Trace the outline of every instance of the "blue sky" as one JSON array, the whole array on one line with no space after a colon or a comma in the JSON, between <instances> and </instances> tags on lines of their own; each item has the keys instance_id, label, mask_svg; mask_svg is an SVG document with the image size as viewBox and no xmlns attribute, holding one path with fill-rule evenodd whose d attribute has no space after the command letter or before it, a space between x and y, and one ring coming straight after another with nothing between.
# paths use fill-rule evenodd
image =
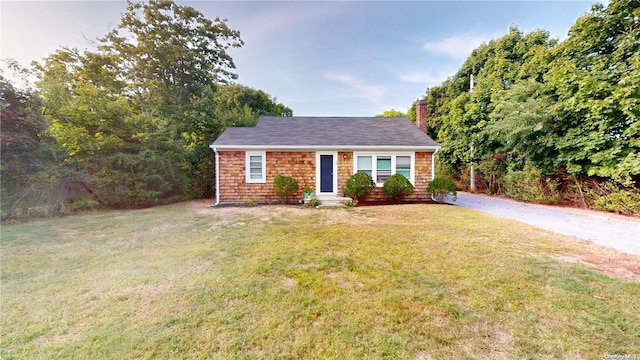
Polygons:
<instances>
[{"instance_id":1,"label":"blue sky","mask_svg":"<svg viewBox=\"0 0 640 360\"><path fill-rule=\"evenodd\" d=\"M504 35L512 25L525 32L537 29L547 29L553 37L563 39L578 17L589 11L594 1L424 1L390 2L368 1L344 2L272 2L225 2L193 1L178 3L194 7L209 18L227 18L229 27L240 31L246 45L231 52L236 64L239 83L265 91L292 109L295 115L371 116L392 108L405 112L413 101L423 95L427 87L437 85L455 73L473 49L482 43ZM14 58L23 65L40 60L62 46L92 49L89 41L105 34L119 23L120 15L125 11L126 1L51 1L17 2L3 0L0 4L1 29L0 58Z\"/></svg>"}]
</instances>

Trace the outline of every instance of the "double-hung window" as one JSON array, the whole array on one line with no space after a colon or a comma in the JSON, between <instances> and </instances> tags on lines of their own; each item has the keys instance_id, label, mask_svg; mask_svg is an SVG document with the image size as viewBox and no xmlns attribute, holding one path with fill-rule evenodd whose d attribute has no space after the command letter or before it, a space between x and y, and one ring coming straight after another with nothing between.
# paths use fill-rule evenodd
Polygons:
<instances>
[{"instance_id":1,"label":"double-hung window","mask_svg":"<svg viewBox=\"0 0 640 360\"><path fill-rule=\"evenodd\" d=\"M414 153L354 153L354 172L364 172L371 175L377 186L382 186L389 177L394 174L401 174L414 183L415 159Z\"/></svg>"},{"instance_id":2,"label":"double-hung window","mask_svg":"<svg viewBox=\"0 0 640 360\"><path fill-rule=\"evenodd\" d=\"M407 179L411 179L411 157L409 156L396 156L395 159L396 166L395 169L395 173L404 175Z\"/></svg>"},{"instance_id":3,"label":"double-hung window","mask_svg":"<svg viewBox=\"0 0 640 360\"><path fill-rule=\"evenodd\" d=\"M245 166L246 170L246 183L266 183L266 156L265 152L246 152Z\"/></svg>"},{"instance_id":4,"label":"double-hung window","mask_svg":"<svg viewBox=\"0 0 640 360\"><path fill-rule=\"evenodd\" d=\"M375 179L376 183L384 183L392 174L392 156L377 156L376 161L376 175Z\"/></svg>"},{"instance_id":5,"label":"double-hung window","mask_svg":"<svg viewBox=\"0 0 640 360\"><path fill-rule=\"evenodd\" d=\"M355 159L357 159L356 168L356 172L363 172L368 174L373 177L373 173L372 156L359 156Z\"/></svg>"}]
</instances>

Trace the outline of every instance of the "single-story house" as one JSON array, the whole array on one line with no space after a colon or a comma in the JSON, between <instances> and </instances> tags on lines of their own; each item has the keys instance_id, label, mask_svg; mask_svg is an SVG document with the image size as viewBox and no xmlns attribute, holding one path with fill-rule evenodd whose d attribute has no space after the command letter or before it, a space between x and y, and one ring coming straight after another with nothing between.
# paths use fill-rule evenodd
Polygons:
<instances>
[{"instance_id":1,"label":"single-story house","mask_svg":"<svg viewBox=\"0 0 640 360\"><path fill-rule=\"evenodd\" d=\"M301 200L304 187L310 186L318 199L328 201L342 196L347 179L356 172L367 172L372 176L378 188L366 200L386 200L382 192L383 182L392 174L400 173L407 177L415 187L415 192L406 200L425 201L429 199L425 188L435 175L435 154L440 146L426 134L426 103L422 99L418 106L418 119L416 125L405 117L384 118L378 117L287 117L261 116L255 127L229 127L209 146L214 150L216 159L216 205L236 203L244 201L275 202L279 199L274 190L274 180L277 175L291 176L299 182L300 191L293 196Z\"/></svg>"}]
</instances>

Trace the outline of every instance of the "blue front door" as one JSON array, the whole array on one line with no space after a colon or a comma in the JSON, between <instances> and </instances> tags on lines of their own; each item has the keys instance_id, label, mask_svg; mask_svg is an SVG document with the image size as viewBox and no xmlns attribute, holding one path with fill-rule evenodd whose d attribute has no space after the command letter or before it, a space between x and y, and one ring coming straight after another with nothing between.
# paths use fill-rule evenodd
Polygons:
<instances>
[{"instance_id":1,"label":"blue front door","mask_svg":"<svg viewBox=\"0 0 640 360\"><path fill-rule=\"evenodd\" d=\"M333 155L320 155L320 193L331 193L334 191L333 186L333 181L334 173L333 175L334 162Z\"/></svg>"}]
</instances>

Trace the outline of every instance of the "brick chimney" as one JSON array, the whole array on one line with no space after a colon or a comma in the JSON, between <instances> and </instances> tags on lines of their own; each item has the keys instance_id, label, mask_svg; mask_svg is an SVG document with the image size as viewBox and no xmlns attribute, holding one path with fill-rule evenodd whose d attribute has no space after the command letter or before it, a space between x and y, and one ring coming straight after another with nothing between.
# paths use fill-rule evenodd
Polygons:
<instances>
[{"instance_id":1,"label":"brick chimney","mask_svg":"<svg viewBox=\"0 0 640 360\"><path fill-rule=\"evenodd\" d=\"M420 98L416 106L416 125L425 133L427 133L427 102L426 98Z\"/></svg>"}]
</instances>

